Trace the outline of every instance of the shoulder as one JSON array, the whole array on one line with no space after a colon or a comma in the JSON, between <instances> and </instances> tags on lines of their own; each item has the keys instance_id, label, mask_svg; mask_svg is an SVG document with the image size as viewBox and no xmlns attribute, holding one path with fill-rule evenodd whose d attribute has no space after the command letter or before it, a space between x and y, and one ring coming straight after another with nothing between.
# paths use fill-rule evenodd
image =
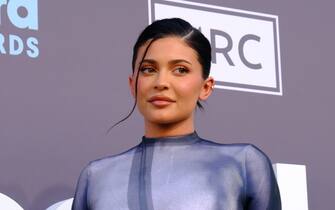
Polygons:
<instances>
[{"instance_id":1,"label":"shoulder","mask_svg":"<svg viewBox=\"0 0 335 210\"><path fill-rule=\"evenodd\" d=\"M245 165L246 173L247 175L249 180L252 180L273 179L274 175L273 174L273 170L271 161L269 157L259 148L254 145L249 145L246 151L245 158Z\"/></svg>"},{"instance_id":2,"label":"shoulder","mask_svg":"<svg viewBox=\"0 0 335 210\"><path fill-rule=\"evenodd\" d=\"M121 166L130 162L132 161L133 155L137 150L138 147L139 149L139 145L137 145L121 153L115 154L116 155L111 155L97 159L90 161L83 170L84 172L85 170L88 175L91 173L103 170L109 168L117 168Z\"/></svg>"},{"instance_id":3,"label":"shoulder","mask_svg":"<svg viewBox=\"0 0 335 210\"><path fill-rule=\"evenodd\" d=\"M231 143L227 144L223 143L219 143L214 141L205 139L201 139L199 143L202 149L203 148L205 149L204 150L212 152L217 154L221 154L227 157L235 159L246 167L248 165L252 167L256 165L256 164L268 167L271 163L271 162L267 155L258 147L253 144L249 143Z\"/></svg>"},{"instance_id":4,"label":"shoulder","mask_svg":"<svg viewBox=\"0 0 335 210\"><path fill-rule=\"evenodd\" d=\"M259 148L252 144L248 143L219 143L215 141L201 138L200 144L204 147L212 148L212 149L216 150L229 152L234 153L238 153L246 155L248 152L255 153L264 154Z\"/></svg>"},{"instance_id":5,"label":"shoulder","mask_svg":"<svg viewBox=\"0 0 335 210\"><path fill-rule=\"evenodd\" d=\"M254 145L250 145L248 149L246 154L245 165L246 172L245 176L246 180L246 197L249 201L251 209L281 209L279 189L277 184L275 175L272 166L271 161L267 155L260 149Z\"/></svg>"},{"instance_id":6,"label":"shoulder","mask_svg":"<svg viewBox=\"0 0 335 210\"><path fill-rule=\"evenodd\" d=\"M229 144L223 143L219 143L212 140L204 139L202 137L200 143L202 147L206 147L210 149L231 153L232 155L236 155L239 154L244 156L246 162L251 161L262 162L267 163L271 162L268 156L260 148L253 144L249 143L227 143Z\"/></svg>"},{"instance_id":7,"label":"shoulder","mask_svg":"<svg viewBox=\"0 0 335 210\"><path fill-rule=\"evenodd\" d=\"M271 161L269 157L259 148L256 146L250 143L246 149L246 162L250 164L254 163L254 164L258 163L267 165L271 165Z\"/></svg>"}]
</instances>

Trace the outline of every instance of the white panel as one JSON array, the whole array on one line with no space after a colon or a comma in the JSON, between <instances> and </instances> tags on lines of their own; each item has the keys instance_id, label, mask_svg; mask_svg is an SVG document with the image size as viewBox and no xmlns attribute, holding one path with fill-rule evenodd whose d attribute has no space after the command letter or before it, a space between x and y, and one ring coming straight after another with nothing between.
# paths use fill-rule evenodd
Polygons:
<instances>
[{"instance_id":1,"label":"white panel","mask_svg":"<svg viewBox=\"0 0 335 210\"><path fill-rule=\"evenodd\" d=\"M280 191L282 204L282 210L308 210L307 186L306 169L305 165L287 164L277 163L273 165Z\"/></svg>"},{"instance_id":2,"label":"white panel","mask_svg":"<svg viewBox=\"0 0 335 210\"><path fill-rule=\"evenodd\" d=\"M3 210L23 210L23 208L13 200L7 196L1 193L0 194L0 209Z\"/></svg>"},{"instance_id":3,"label":"white panel","mask_svg":"<svg viewBox=\"0 0 335 210\"><path fill-rule=\"evenodd\" d=\"M55 204L54 204L45 210L71 210L72 205L73 201L73 198L68 199L63 201L58 202Z\"/></svg>"}]
</instances>

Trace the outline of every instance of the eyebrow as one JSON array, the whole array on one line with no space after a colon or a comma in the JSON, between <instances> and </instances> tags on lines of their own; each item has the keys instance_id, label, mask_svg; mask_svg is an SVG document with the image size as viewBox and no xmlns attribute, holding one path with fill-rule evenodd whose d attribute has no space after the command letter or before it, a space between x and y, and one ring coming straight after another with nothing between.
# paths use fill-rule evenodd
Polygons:
<instances>
[{"instance_id":1,"label":"eyebrow","mask_svg":"<svg viewBox=\"0 0 335 210\"><path fill-rule=\"evenodd\" d=\"M175 59L170 61L169 60L168 64L171 65L178 63L184 62L190 64L188 65L192 65L189 61L182 59ZM156 60L152 59L144 59L142 63L144 63L157 64L158 62Z\"/></svg>"}]
</instances>

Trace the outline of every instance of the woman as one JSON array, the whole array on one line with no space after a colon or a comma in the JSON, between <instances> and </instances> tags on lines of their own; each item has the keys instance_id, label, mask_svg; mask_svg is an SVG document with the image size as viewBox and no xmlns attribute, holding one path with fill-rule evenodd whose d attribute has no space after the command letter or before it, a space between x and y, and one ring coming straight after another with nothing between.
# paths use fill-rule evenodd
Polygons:
<instances>
[{"instance_id":1,"label":"woman","mask_svg":"<svg viewBox=\"0 0 335 210\"><path fill-rule=\"evenodd\" d=\"M200 32L183 19L173 18L156 21L148 26L140 35L134 47L132 64L133 73L129 78L129 85L139 110L144 119L145 131L140 144L123 153L91 162L82 172L79 178L72 208L74 210L127 210L255 210L281 210L280 196L270 161L264 153L254 146L249 144L220 144L200 138L195 131L194 124L194 111L197 105L202 108L200 101L206 100L212 92L214 81L209 75L211 60L211 50L209 42Z\"/></svg>"}]
</instances>

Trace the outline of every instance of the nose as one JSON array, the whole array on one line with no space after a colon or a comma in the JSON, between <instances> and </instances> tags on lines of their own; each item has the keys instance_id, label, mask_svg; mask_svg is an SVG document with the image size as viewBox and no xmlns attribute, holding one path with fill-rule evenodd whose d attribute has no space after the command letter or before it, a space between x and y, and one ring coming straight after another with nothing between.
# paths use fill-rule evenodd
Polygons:
<instances>
[{"instance_id":1,"label":"nose","mask_svg":"<svg viewBox=\"0 0 335 210\"><path fill-rule=\"evenodd\" d=\"M154 87L157 90L162 90L169 89L169 85L168 76L166 72L162 71L160 71L157 75Z\"/></svg>"}]
</instances>

